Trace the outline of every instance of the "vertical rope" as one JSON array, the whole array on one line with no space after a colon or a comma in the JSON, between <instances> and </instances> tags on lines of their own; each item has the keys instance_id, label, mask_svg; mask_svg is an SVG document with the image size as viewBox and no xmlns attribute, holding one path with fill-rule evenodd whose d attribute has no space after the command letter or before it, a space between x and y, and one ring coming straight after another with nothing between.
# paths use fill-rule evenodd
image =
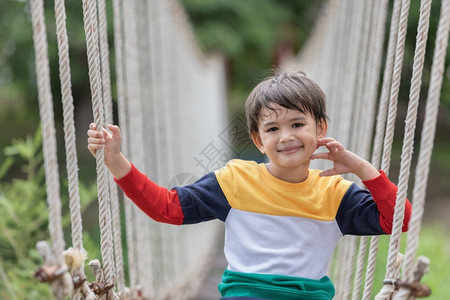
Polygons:
<instances>
[{"instance_id":1,"label":"vertical rope","mask_svg":"<svg viewBox=\"0 0 450 300\"><path fill-rule=\"evenodd\" d=\"M56 139L54 121L53 104L50 83L50 75L48 55L46 29L44 15L44 6L42 0L31 0L30 5L32 17L34 47L36 58L35 60L41 123L42 127L43 150L44 156L44 165L47 194L47 201L49 209L49 230L52 243L52 250L44 257L46 265L55 265L64 271L65 266L63 255L65 245L61 221L61 202L60 197ZM73 285L67 272L63 271L62 276L57 277L51 284L52 293L56 298L61 299L69 295L72 291Z\"/></svg>"},{"instance_id":2,"label":"vertical rope","mask_svg":"<svg viewBox=\"0 0 450 300\"><path fill-rule=\"evenodd\" d=\"M375 136L373 144L372 163L376 168L381 168L381 155L382 157L384 135L385 131L391 83L394 65L395 52L397 41L397 35L400 16L401 3L400 0L395 0L394 2L391 20L388 44L383 79L376 124ZM373 285L375 269L376 257L378 251L379 237L376 236L371 238L369 249L368 259L365 280L365 284L362 299L370 299ZM388 170L383 170L387 173L388 173Z\"/></svg>"},{"instance_id":3,"label":"vertical rope","mask_svg":"<svg viewBox=\"0 0 450 300\"><path fill-rule=\"evenodd\" d=\"M117 88L118 104L118 115L121 128L122 138L122 151L125 156L129 157L129 125L127 115L127 109L125 95L125 87L126 83L125 74L125 62L123 50L124 46L123 27L123 8L119 0L113 0L113 7L114 35L114 43L116 68L115 68ZM124 200L125 220L128 261L128 270L130 285L129 297L135 294L138 275L135 232L137 231L136 226L136 209L131 201L124 194ZM125 295L119 291L126 289L125 286L123 271L117 264L116 258L117 282L119 295L122 299ZM116 241L115 246L116 257L120 256L121 248ZM113 218L116 222L116 213L113 213ZM120 238L115 236L113 240L118 241ZM115 235L118 230L114 230Z\"/></svg>"},{"instance_id":4,"label":"vertical rope","mask_svg":"<svg viewBox=\"0 0 450 300\"><path fill-rule=\"evenodd\" d=\"M110 65L109 64L109 48L107 27L106 4L105 0L98 0L99 31L100 35L99 43L100 47L101 68L103 99L105 111L105 120L107 124L113 124L113 106L111 92ZM112 173L108 172L107 182L108 181L112 219L112 234L114 239L115 273L117 280L117 290L120 297L123 297L125 283L124 280L123 257L120 219L119 202L117 186L113 180Z\"/></svg>"},{"instance_id":5,"label":"vertical rope","mask_svg":"<svg viewBox=\"0 0 450 300\"><path fill-rule=\"evenodd\" d=\"M439 23L437 31L430 82L426 107L425 118L422 131L421 140L421 147L417 165L413 193L412 195L414 204L409 225L407 248L404 261L404 280L407 282L412 282L414 273L414 262L419 242L419 236L422 216L424 211L425 197L431 158L434 141L437 117L442 83L445 65L445 59L447 50L450 24L450 0L443 0L441 4L441 11ZM401 289L398 295L395 299L409 299L409 290L405 289Z\"/></svg>"},{"instance_id":6,"label":"vertical rope","mask_svg":"<svg viewBox=\"0 0 450 300\"><path fill-rule=\"evenodd\" d=\"M80 206L79 184L78 177L78 167L75 132L73 99L72 95L69 54L69 47L66 26L66 16L64 0L55 0L55 9L56 29L58 46L59 68L61 87L63 113L64 131L65 146L66 154L66 165L68 180L69 201L72 233L72 244L74 248L65 252L66 260L68 264L70 274L75 282L81 282L86 278L84 274L84 262L86 255L83 245L82 236L82 220ZM86 281L74 290L72 297L76 299L94 299L94 295Z\"/></svg>"},{"instance_id":7,"label":"vertical rope","mask_svg":"<svg viewBox=\"0 0 450 300\"><path fill-rule=\"evenodd\" d=\"M94 121L98 130L102 130L104 125L104 111L101 86L101 82L100 57L98 41L99 37L98 31L97 8L96 0L83 0L83 14L87 48L87 53L92 100L92 104ZM115 279L114 260L112 248L112 240L111 219L110 202L108 192L108 177L106 167L104 163L104 153L102 149L96 154L97 174L99 211L99 218L101 245L101 249L104 277L107 283L114 283ZM113 290L108 290L108 296L111 300L117 298Z\"/></svg>"},{"instance_id":8,"label":"vertical rope","mask_svg":"<svg viewBox=\"0 0 450 300\"><path fill-rule=\"evenodd\" d=\"M363 281L363 278L364 264L366 260L366 253L368 244L368 240L369 241L367 237L361 237L359 240L359 245L357 257L356 268L354 276L355 281L354 282L352 293L352 299L354 300L361 299L360 294L361 289Z\"/></svg>"},{"instance_id":9,"label":"vertical rope","mask_svg":"<svg viewBox=\"0 0 450 300\"><path fill-rule=\"evenodd\" d=\"M388 170L390 165L391 154L397 110L398 96L400 85L402 67L404 51L404 48L406 37L408 16L410 4L410 0L402 0L398 29L397 38L392 80L391 85L389 101L389 109L387 119L386 131L385 135L381 168L383 170Z\"/></svg>"},{"instance_id":10,"label":"vertical rope","mask_svg":"<svg viewBox=\"0 0 450 300\"><path fill-rule=\"evenodd\" d=\"M399 0L398 3L394 3L394 13L396 8L395 5L399 6L399 13L395 44L395 48L393 65L388 110L385 135L384 134L383 153L381 163L381 169L385 171L388 175L392 145L397 110L397 104L401 75L401 69L404 51L404 45L406 37L407 21L410 3L410 1L406 0ZM366 276L366 284L363 295L364 299L370 299L370 291L372 287L376 255L379 239L376 237L372 239L369 251L369 261Z\"/></svg>"},{"instance_id":11,"label":"vertical rope","mask_svg":"<svg viewBox=\"0 0 450 300\"><path fill-rule=\"evenodd\" d=\"M62 101L63 107L64 133L67 164L66 165L68 176L68 181L69 197L72 232L72 242L74 247L78 249L83 249L82 234L82 223L80 209L80 202L78 176L78 168L75 138L74 111L71 85L70 67L69 54L69 48L65 21L66 17L64 0L55 0L55 11L57 38L58 43L59 69L61 85Z\"/></svg>"},{"instance_id":12,"label":"vertical rope","mask_svg":"<svg viewBox=\"0 0 450 300\"><path fill-rule=\"evenodd\" d=\"M381 63L383 53L384 37L388 4L387 0L381 1L374 1L372 11L372 24L373 38L370 40L368 49L373 49L370 61L370 65L368 77L366 81L366 87L364 90L368 89L368 101L370 104L368 107L369 111L374 111L374 108L376 101ZM361 297L360 293L363 282L363 275L366 258L367 247L369 243L369 237L361 237L360 240L353 286L352 299L360 299ZM361 155L366 159L369 157L373 123L373 119L370 119L363 123L363 130ZM369 114L373 118L373 112Z\"/></svg>"},{"instance_id":13,"label":"vertical rope","mask_svg":"<svg viewBox=\"0 0 450 300\"><path fill-rule=\"evenodd\" d=\"M398 275L399 271L396 267L397 254L399 250L404 216L404 208L408 185L414 142L414 132L416 124L417 113L419 102L422 72L425 56L431 6L431 0L422 0L421 4L420 13L416 43L416 47L413 66L413 70L410 93L410 98L405 125L405 133L403 143L400 172L399 176L398 191L396 202L392 232L390 239L389 251L386 277L390 279L395 279ZM393 286L384 286L381 292L377 295L377 299L388 299L393 291Z\"/></svg>"}]
</instances>

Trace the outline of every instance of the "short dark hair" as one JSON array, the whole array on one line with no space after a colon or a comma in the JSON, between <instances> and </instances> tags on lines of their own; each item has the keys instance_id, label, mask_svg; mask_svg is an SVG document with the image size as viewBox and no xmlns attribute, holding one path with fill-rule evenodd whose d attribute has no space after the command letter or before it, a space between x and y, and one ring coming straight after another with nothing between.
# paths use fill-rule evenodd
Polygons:
<instances>
[{"instance_id":1,"label":"short dark hair","mask_svg":"<svg viewBox=\"0 0 450 300\"><path fill-rule=\"evenodd\" d=\"M285 108L299 111L303 113L309 112L315 119L317 123L322 120L327 121L325 102L325 96L323 92L317 84L306 76L303 72L297 71L283 71L275 70L275 74L259 83L252 91L247 98L245 108L248 129L250 135L258 132L258 123L262 109L266 108L275 111L273 104L277 104Z\"/></svg>"}]
</instances>

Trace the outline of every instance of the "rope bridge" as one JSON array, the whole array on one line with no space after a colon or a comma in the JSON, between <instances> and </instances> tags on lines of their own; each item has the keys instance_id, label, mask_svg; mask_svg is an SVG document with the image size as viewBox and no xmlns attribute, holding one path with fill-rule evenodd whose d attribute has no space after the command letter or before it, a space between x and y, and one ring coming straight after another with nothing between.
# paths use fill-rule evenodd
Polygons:
<instances>
[{"instance_id":1,"label":"rope bridge","mask_svg":"<svg viewBox=\"0 0 450 300\"><path fill-rule=\"evenodd\" d=\"M72 234L72 247L66 250L61 222L61 208L55 132L43 0L30 0L32 16L39 98L41 116L51 244L42 241L38 245L45 262L36 272L37 278L49 283L55 298L96 299L188 299L196 293L206 273L222 231L221 224L215 221L193 226L176 227L153 222L125 198L123 202L126 237L121 236L119 193L115 184L105 167L101 150L97 155L97 172L101 259L89 262L97 280L88 284L84 271L86 252L83 247L74 120L64 0L54 0L62 100ZM123 152L140 169L156 182L165 186L189 183L204 174L224 164L229 157L224 141L217 138L227 125L224 67L220 57L208 57L199 49L184 11L176 0L157 0L149 1L113 0L114 50L118 115L123 137ZM410 0L395 0L392 5L388 44L384 46L389 1L385 0L329 0L324 6L316 25L306 45L296 58L285 62L284 68L300 68L322 87L326 95L331 120L329 134L385 172L389 171ZM399 188L384 285L376 299L412 299L429 292L419 281L427 267L428 259L419 259L419 268L414 267L433 142L449 32L450 0L442 0L441 14L435 42L434 55L419 154L412 197L413 211L408 232L406 254L399 260L399 250L404 201L408 187L431 4L431 0L422 0L407 115L398 183ZM86 39L93 117L98 129L113 123L113 109L106 7L106 0L83 0L83 16ZM344 237L335 252L336 262L329 271L337 290L336 299L371 299L378 242L376 237ZM214 164L202 160L216 150ZM127 241L126 258L122 247L122 241ZM382 70L383 54L387 58Z\"/></svg>"}]
</instances>

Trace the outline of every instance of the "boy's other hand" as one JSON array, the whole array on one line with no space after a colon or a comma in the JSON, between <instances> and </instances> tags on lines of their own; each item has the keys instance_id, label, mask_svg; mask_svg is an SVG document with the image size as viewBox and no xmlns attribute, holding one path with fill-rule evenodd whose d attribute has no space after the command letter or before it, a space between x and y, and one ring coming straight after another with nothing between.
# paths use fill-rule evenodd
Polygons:
<instances>
[{"instance_id":1,"label":"boy's other hand","mask_svg":"<svg viewBox=\"0 0 450 300\"><path fill-rule=\"evenodd\" d=\"M347 150L342 144L332 138L325 138L317 139L317 149L321 146L325 146L329 152L313 154L310 158L313 159L324 159L332 161L334 165L332 169L325 170L320 173L321 176L328 176L339 175L349 173L353 173L359 177L364 181L375 178L375 177L379 176L379 172L368 162L352 152Z\"/></svg>"}]
</instances>

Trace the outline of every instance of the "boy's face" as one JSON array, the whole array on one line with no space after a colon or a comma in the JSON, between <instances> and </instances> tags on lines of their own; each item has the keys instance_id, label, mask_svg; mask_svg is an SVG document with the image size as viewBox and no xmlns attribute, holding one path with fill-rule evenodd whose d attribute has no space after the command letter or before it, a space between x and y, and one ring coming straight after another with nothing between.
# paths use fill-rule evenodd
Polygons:
<instances>
[{"instance_id":1,"label":"boy's face","mask_svg":"<svg viewBox=\"0 0 450 300\"><path fill-rule=\"evenodd\" d=\"M252 134L253 141L260 151L268 156L270 160L270 168L277 173L288 172L302 167L301 171L305 171L309 168L310 156L317 150L317 139L325 137L327 129L327 123L323 120L317 123L309 112L303 113L297 110L288 109L278 105L273 105L274 110L264 108L261 112L258 124L258 134Z\"/></svg>"}]
</instances>

